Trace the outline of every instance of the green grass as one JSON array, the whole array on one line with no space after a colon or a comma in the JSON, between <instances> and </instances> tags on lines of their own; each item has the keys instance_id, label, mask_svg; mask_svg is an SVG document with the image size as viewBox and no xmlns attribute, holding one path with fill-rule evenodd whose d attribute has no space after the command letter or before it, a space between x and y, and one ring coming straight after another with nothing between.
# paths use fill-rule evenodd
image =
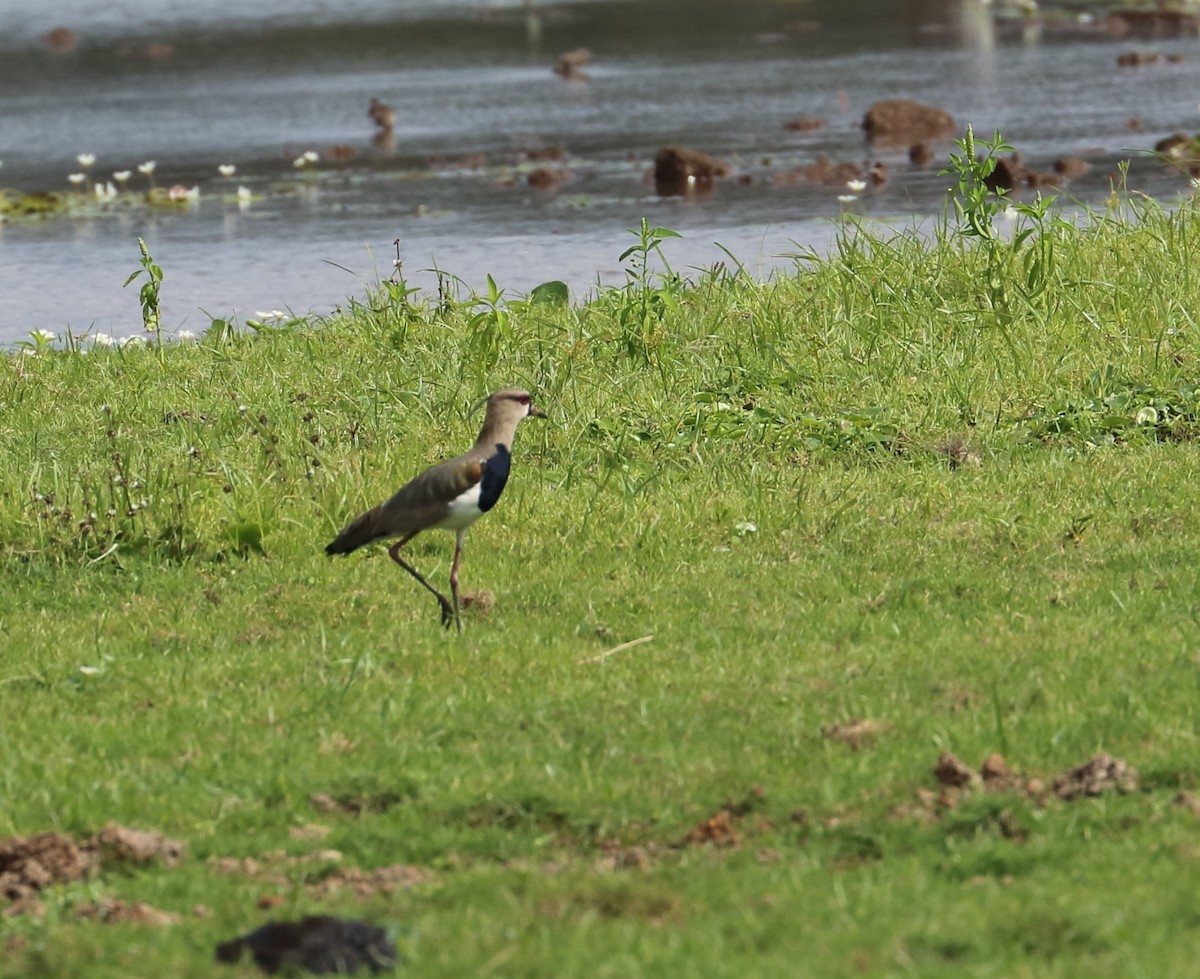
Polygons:
<instances>
[{"instance_id":1,"label":"green grass","mask_svg":"<svg viewBox=\"0 0 1200 979\"><path fill-rule=\"evenodd\" d=\"M491 294L424 304L393 282L326 321L242 334L216 329L196 344L14 354L0 363L0 837L57 829L84 838L110 822L161 831L188 844L181 867L103 868L97 877L43 891L44 914L2 920L2 975L214 976L213 945L273 918L331 911L388 926L414 976L1189 976L1200 923L1195 907L1196 817L1172 800L1197 784L1200 454L1196 447L1200 210L1175 210L1108 211L1074 227L1040 222L1024 245L969 246L945 228L929 239L848 229L836 253L763 285L723 269L687 281L635 267L628 286L571 306ZM463 449L476 433L469 405L503 384L527 385L552 419L522 425L506 496L468 538L462 586L496 593L490 612L468 611L462 636L440 629L436 604L377 548L336 561L321 552L342 524L426 465ZM976 767L991 752L1043 782L1101 749L1139 769L1138 791L1070 802L974 792L952 809L920 809L943 750ZM415 866L423 882L366 898L316 889L331 861L284 863L273 878L218 873L210 858L340 850L333 867ZM77 906L104 898L141 900L185 918L163 928L77 921ZM408 546L417 568L444 584L453 541L429 534ZM738 846L686 845L689 831L730 804ZM820 730L859 717L887 724L857 751ZM1024 260L1048 235L1053 254L1035 282ZM360 811L326 812L320 794Z\"/></svg>"}]
</instances>

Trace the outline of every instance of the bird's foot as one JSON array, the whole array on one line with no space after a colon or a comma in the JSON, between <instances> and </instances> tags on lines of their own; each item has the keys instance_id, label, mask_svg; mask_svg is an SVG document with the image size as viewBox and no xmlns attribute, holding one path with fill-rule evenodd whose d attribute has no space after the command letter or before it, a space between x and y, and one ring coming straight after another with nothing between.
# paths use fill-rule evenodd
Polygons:
<instances>
[{"instance_id":1,"label":"bird's foot","mask_svg":"<svg viewBox=\"0 0 1200 979\"><path fill-rule=\"evenodd\" d=\"M448 629L458 621L453 607L447 599L439 598L441 610L441 624ZM461 631L461 623L459 623L459 631Z\"/></svg>"}]
</instances>

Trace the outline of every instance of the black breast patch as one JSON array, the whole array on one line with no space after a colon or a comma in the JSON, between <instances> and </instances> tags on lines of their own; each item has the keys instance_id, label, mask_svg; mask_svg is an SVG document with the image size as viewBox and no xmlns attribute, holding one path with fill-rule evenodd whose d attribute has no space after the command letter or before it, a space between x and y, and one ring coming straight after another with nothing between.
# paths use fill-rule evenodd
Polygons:
<instances>
[{"instance_id":1,"label":"black breast patch","mask_svg":"<svg viewBox=\"0 0 1200 979\"><path fill-rule=\"evenodd\" d=\"M485 513L492 508L498 500L506 484L509 475L511 463L511 452L503 445L498 443L495 447L496 451L486 462L483 467L478 504L480 510Z\"/></svg>"}]
</instances>

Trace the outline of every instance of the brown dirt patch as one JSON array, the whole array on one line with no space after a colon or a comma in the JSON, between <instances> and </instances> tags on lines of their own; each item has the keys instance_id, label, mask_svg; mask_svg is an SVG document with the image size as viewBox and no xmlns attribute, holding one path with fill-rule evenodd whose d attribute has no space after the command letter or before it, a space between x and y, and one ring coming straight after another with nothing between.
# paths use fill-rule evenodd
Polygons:
<instances>
[{"instance_id":1,"label":"brown dirt patch","mask_svg":"<svg viewBox=\"0 0 1200 979\"><path fill-rule=\"evenodd\" d=\"M684 839L684 845L691 846L711 845L717 847L737 847L740 843L740 839L734 828L734 818L730 810L722 809L690 830Z\"/></svg>"},{"instance_id":2,"label":"brown dirt patch","mask_svg":"<svg viewBox=\"0 0 1200 979\"><path fill-rule=\"evenodd\" d=\"M128 923L153 926L163 926L182 922L182 916L176 913L163 911L143 902L128 903L114 899L108 899L100 902L83 905L77 908L75 912L76 917L81 920L92 920L107 924L118 923Z\"/></svg>"},{"instance_id":3,"label":"brown dirt patch","mask_svg":"<svg viewBox=\"0 0 1200 979\"><path fill-rule=\"evenodd\" d=\"M389 896L395 892L407 890L434 879L433 874L424 868L402 864L395 864L367 871L356 867L345 868L308 887L307 892L313 896L348 893L363 899L379 894Z\"/></svg>"},{"instance_id":4,"label":"brown dirt patch","mask_svg":"<svg viewBox=\"0 0 1200 979\"><path fill-rule=\"evenodd\" d=\"M943 789L967 789L978 783L980 777L950 752L942 752L934 768L934 773L938 786Z\"/></svg>"},{"instance_id":5,"label":"brown dirt patch","mask_svg":"<svg viewBox=\"0 0 1200 979\"><path fill-rule=\"evenodd\" d=\"M1083 797L1095 797L1110 791L1125 793L1136 790L1139 781L1137 771L1121 760L1102 752L1095 755L1086 762L1069 769L1055 777L1052 784L1054 794L1065 801Z\"/></svg>"},{"instance_id":6,"label":"brown dirt patch","mask_svg":"<svg viewBox=\"0 0 1200 979\"><path fill-rule=\"evenodd\" d=\"M36 896L47 887L84 878L98 865L99 858L95 851L78 845L70 836L54 832L47 832L28 837L15 837L0 841L0 894L10 905L4 910L7 916L29 913L39 914L42 909Z\"/></svg>"},{"instance_id":7,"label":"brown dirt patch","mask_svg":"<svg viewBox=\"0 0 1200 979\"><path fill-rule=\"evenodd\" d=\"M306 886L306 892L313 896L323 896L333 893L348 893L364 898L377 894L389 895L435 879L433 873L423 868L404 864L396 864L369 870L353 867L341 867L321 874L319 880ZM342 858L341 851L325 849L306 854L290 855L281 851L272 851L259 858L215 857L209 859L208 866L218 874L243 876L260 883L286 888L292 888L297 871L304 871L303 876L311 876L310 871L318 864L337 864ZM275 898L268 898L268 906L275 906Z\"/></svg>"},{"instance_id":8,"label":"brown dirt patch","mask_svg":"<svg viewBox=\"0 0 1200 979\"><path fill-rule=\"evenodd\" d=\"M175 866L182 861L185 844L180 841L168 839L158 832L141 830L109 824L87 844L98 849L104 861L127 862L141 864L159 861L168 866Z\"/></svg>"},{"instance_id":9,"label":"brown dirt patch","mask_svg":"<svg viewBox=\"0 0 1200 979\"><path fill-rule=\"evenodd\" d=\"M882 720L866 718L868 719L853 719L843 723L829 725L821 728L821 734L826 740L838 741L848 744L851 748L856 750L863 746L872 744L877 737L889 728L888 723Z\"/></svg>"},{"instance_id":10,"label":"brown dirt patch","mask_svg":"<svg viewBox=\"0 0 1200 979\"><path fill-rule=\"evenodd\" d=\"M486 615L494 608L496 601L496 595L490 590L484 588L474 592L469 592L461 594L461 605L464 610L471 609L477 613Z\"/></svg>"},{"instance_id":11,"label":"brown dirt patch","mask_svg":"<svg viewBox=\"0 0 1200 979\"><path fill-rule=\"evenodd\" d=\"M689 831L679 845L683 847L709 845L720 848L731 848L739 846L741 841L739 831L745 817L761 808L765 800L765 793L761 786L756 786L738 803L730 802L708 818L699 823ZM764 817L753 829L761 831L771 828Z\"/></svg>"},{"instance_id":12,"label":"brown dirt patch","mask_svg":"<svg viewBox=\"0 0 1200 979\"><path fill-rule=\"evenodd\" d=\"M146 863L158 860L173 866L182 858L184 843L168 840L159 833L128 828L110 824L92 838L79 843L67 834L47 832L27 837L14 837L0 841L0 898L9 902L3 913L9 916L42 911L37 895L47 887L82 879L90 875L103 863Z\"/></svg>"},{"instance_id":13,"label":"brown dirt patch","mask_svg":"<svg viewBox=\"0 0 1200 979\"><path fill-rule=\"evenodd\" d=\"M291 884L290 871L315 864L340 862L343 855L339 850L326 849L304 854L292 855L282 851L271 851L259 857L210 857L207 863L212 870L219 874L243 876L260 882L284 885Z\"/></svg>"},{"instance_id":14,"label":"brown dirt patch","mask_svg":"<svg viewBox=\"0 0 1200 979\"><path fill-rule=\"evenodd\" d=\"M1200 819L1200 798L1189 792L1180 791L1173 800L1173 805L1186 810L1196 817Z\"/></svg>"},{"instance_id":15,"label":"brown dirt patch","mask_svg":"<svg viewBox=\"0 0 1200 979\"><path fill-rule=\"evenodd\" d=\"M1009 792L1019 794L1039 805L1045 805L1048 794L1045 782L1038 777L1028 777L1011 768L999 753L988 755L977 773L950 752L943 752L933 770L938 792L923 787L917 790L913 801L896 807L892 814L898 817L913 817L926 821L937 819L946 811L957 808L964 797L977 789L994 793ZM1105 753L1100 753L1082 764L1072 767L1054 778L1051 784L1052 795L1064 801L1096 796L1109 791L1128 792L1138 788L1138 776L1135 769ZM1200 815L1200 800L1195 800L1197 814Z\"/></svg>"},{"instance_id":16,"label":"brown dirt patch","mask_svg":"<svg viewBox=\"0 0 1200 979\"><path fill-rule=\"evenodd\" d=\"M403 801L404 797L396 792L384 791L375 793L350 793L334 796L324 793L316 793L310 796L310 804L319 811L329 813L344 813L354 815L359 815L365 812L374 813L386 812L391 806Z\"/></svg>"},{"instance_id":17,"label":"brown dirt patch","mask_svg":"<svg viewBox=\"0 0 1200 979\"><path fill-rule=\"evenodd\" d=\"M308 824L293 827L289 830L289 834L294 840L309 842L318 842L326 838L331 831L330 827L318 824Z\"/></svg>"}]
</instances>

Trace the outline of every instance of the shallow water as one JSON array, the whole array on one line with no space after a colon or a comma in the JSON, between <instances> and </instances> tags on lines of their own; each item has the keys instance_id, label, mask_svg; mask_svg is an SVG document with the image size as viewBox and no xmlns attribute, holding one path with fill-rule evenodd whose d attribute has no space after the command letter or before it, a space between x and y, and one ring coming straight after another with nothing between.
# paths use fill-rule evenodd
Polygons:
<instances>
[{"instance_id":1,"label":"shallow water","mask_svg":"<svg viewBox=\"0 0 1200 979\"><path fill-rule=\"evenodd\" d=\"M910 166L904 151L865 148L858 123L875 99L902 95L941 106L982 134L999 127L1039 170L1064 153L1085 155L1094 167L1069 190L1084 201L1104 197L1117 164L1173 131L1196 132L1200 56L1194 38L1138 40L1076 30L1031 32L994 23L988 9L970 0L878 4L875 0L687 0L591 0L535 6L383 0L270 4L259 1L58 3L52 21L26 4L0 0L0 182L27 191L66 190L79 153L94 153L97 179L154 158L158 185L199 186L201 200L188 210L112 207L95 216L0 224L0 343L38 328L132 334L140 323L135 287L121 288L138 259L136 237L144 237L164 272L165 328L204 329L210 315L248 319L270 309L326 312L391 272L397 238L405 274L430 289L434 264L477 288L488 273L514 293L558 277L578 292L623 278L618 259L641 215L685 234L666 249L676 268L703 267L727 259L718 242L762 276L800 250L826 247L843 206L893 225L940 213L948 178ZM657 149L668 142L688 144L729 161L736 172L705 197L658 198L645 178ZM777 184L772 178L823 153L835 160L884 160L892 179L844 206L841 187ZM563 146L571 179L551 192L529 188L526 150ZM1169 200L1187 185L1143 156L1133 156L1130 185ZM585 80L564 81L549 70L557 53L581 45L595 52ZM378 145L365 108L373 95L396 107L394 140ZM1116 54L1133 47L1183 55L1180 63L1117 70ZM48 52L40 36L61 22L79 33L79 47L66 55ZM787 131L782 123L798 115L820 115L828 125L807 134ZM297 171L292 160L309 149L322 155L316 166ZM239 184L256 195L244 208L234 198ZM333 146L350 147L353 159L330 160ZM239 167L231 179L216 173L224 162Z\"/></svg>"}]
</instances>

